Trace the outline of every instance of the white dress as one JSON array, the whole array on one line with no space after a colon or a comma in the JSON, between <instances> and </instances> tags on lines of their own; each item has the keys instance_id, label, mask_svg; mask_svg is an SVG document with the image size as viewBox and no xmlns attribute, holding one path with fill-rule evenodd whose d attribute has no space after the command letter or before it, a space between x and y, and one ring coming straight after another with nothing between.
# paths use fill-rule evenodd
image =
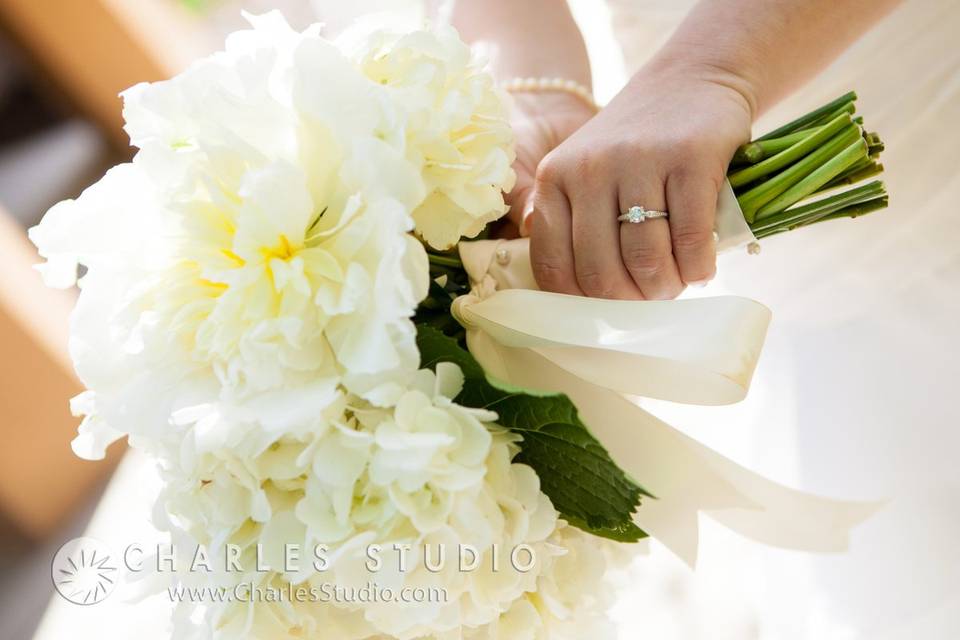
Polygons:
<instances>
[{"instance_id":1,"label":"white dress","mask_svg":"<svg viewBox=\"0 0 960 640\"><path fill-rule=\"evenodd\" d=\"M769 112L754 130L765 131L852 89L859 93L858 110L887 143L882 159L892 207L871 217L821 225L768 240L760 256L734 255L721 258L718 281L706 293L730 292L756 299L773 309L773 323L750 397L740 406L719 412L659 405L653 410L719 451L772 478L801 489L835 497L890 500L886 508L855 532L852 551L843 555L813 555L758 547L716 526L705 532L700 565L693 575L656 548L644 568L669 584L637 583L619 606L626 639L640 633L656 639L896 640L960 638L960 410L960 56L960 8L953 0L912 0L879 24L814 81ZM694 2L687 0L611 0L609 4L626 69L636 69L668 36ZM582 17L585 3L573 3Z\"/></svg>"}]
</instances>

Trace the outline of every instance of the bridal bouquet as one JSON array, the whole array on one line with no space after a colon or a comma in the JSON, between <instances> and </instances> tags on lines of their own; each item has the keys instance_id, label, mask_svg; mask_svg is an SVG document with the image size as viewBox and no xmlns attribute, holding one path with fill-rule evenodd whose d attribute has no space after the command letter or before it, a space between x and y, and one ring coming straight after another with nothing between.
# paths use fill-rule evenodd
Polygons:
<instances>
[{"instance_id":1,"label":"bridal bouquet","mask_svg":"<svg viewBox=\"0 0 960 640\"><path fill-rule=\"evenodd\" d=\"M673 537L676 509L697 510L762 503L750 473L688 441L624 398L625 393L708 403L733 402L745 393L768 319L766 310L751 301L628 303L571 298L534 291L522 244L489 241L455 246L504 214L513 158L505 97L451 27L412 32L354 31L331 43L315 27L298 34L273 13L251 19L252 29L231 34L224 49L169 81L135 86L123 94L126 128L138 152L132 162L115 167L78 198L55 205L30 235L47 261L41 268L48 284L82 290L72 320L70 352L87 390L71 402L82 421L73 450L92 459L121 436L156 459L165 485L155 507L155 524L174 540L178 584L212 588L221 597L177 603L175 638L400 638L467 639L580 638L602 634L607 593L603 580L611 557L649 532L683 553L691 536ZM853 119L845 112L824 122L812 121L747 148L731 180L751 205L743 213L760 235L813 220L792 217L790 205L862 170L865 153L821 169L848 148ZM627 389L604 383L625 367L660 371ZM702 327L707 303L718 332L679 342L663 332ZM675 469L703 472L701 501L695 480L673 482ZM594 338L579 309L611 328ZM794 496L783 493L768 508L790 511ZM819 204L817 220L852 212ZM802 169L803 157L846 135ZM839 546L846 531L823 538L822 547ZM587 392L614 394L598 408Z\"/></svg>"}]
</instances>

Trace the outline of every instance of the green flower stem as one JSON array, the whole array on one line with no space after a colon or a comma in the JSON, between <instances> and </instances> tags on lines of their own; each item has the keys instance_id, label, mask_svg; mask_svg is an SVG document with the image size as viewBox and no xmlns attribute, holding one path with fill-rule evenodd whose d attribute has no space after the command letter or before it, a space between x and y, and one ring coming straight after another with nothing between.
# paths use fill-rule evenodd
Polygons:
<instances>
[{"instance_id":1,"label":"green flower stem","mask_svg":"<svg viewBox=\"0 0 960 640\"><path fill-rule=\"evenodd\" d=\"M800 130L782 137L765 140L761 140L754 143L762 149L764 154L764 158L772 156L780 152L785 150L821 129L823 127L813 127Z\"/></svg>"},{"instance_id":2,"label":"green flower stem","mask_svg":"<svg viewBox=\"0 0 960 640\"><path fill-rule=\"evenodd\" d=\"M808 136L779 153L759 163L733 173L728 176L731 185L735 188L745 185L772 173L797 161L825 143L846 127L856 129L849 114L843 113L832 120L825 126L816 130Z\"/></svg>"},{"instance_id":3,"label":"green flower stem","mask_svg":"<svg viewBox=\"0 0 960 640\"><path fill-rule=\"evenodd\" d=\"M842 178L853 174L868 168L876 164L876 161L868 156L860 160L841 174L838 178ZM868 145L868 152L869 150L869 143Z\"/></svg>"},{"instance_id":4,"label":"green flower stem","mask_svg":"<svg viewBox=\"0 0 960 640\"><path fill-rule=\"evenodd\" d=\"M886 208L888 204L888 197L884 196L872 199L865 202L849 205L829 214L821 215L809 220L805 220L795 224L775 226L753 232L756 238L761 239L803 226L841 218L853 218Z\"/></svg>"},{"instance_id":5,"label":"green flower stem","mask_svg":"<svg viewBox=\"0 0 960 640\"><path fill-rule=\"evenodd\" d=\"M445 310L449 308L449 304L444 304L443 300L428 296L421 301L419 305L422 308L430 311Z\"/></svg>"},{"instance_id":6,"label":"green flower stem","mask_svg":"<svg viewBox=\"0 0 960 640\"><path fill-rule=\"evenodd\" d=\"M765 140L758 140L741 146L737 151L733 160L733 164L739 166L746 164L755 164L788 148L813 133L818 127L804 129L782 137Z\"/></svg>"},{"instance_id":7,"label":"green flower stem","mask_svg":"<svg viewBox=\"0 0 960 640\"><path fill-rule=\"evenodd\" d=\"M864 166L858 163L822 187L818 192L822 192L842 186L846 186L853 185L882 173L884 169L883 165L871 159Z\"/></svg>"},{"instance_id":8,"label":"green flower stem","mask_svg":"<svg viewBox=\"0 0 960 640\"><path fill-rule=\"evenodd\" d=\"M861 204L871 200L885 196L885 190L882 182L878 181L873 182L790 209L768 217L761 221L756 222L750 226L755 235L768 232L775 229L785 230L817 221L838 211L848 206Z\"/></svg>"},{"instance_id":9,"label":"green flower stem","mask_svg":"<svg viewBox=\"0 0 960 640\"><path fill-rule=\"evenodd\" d=\"M759 140L766 140L780 137L811 126L817 119L855 101L857 98L856 92L850 92L815 110L760 137Z\"/></svg>"},{"instance_id":10,"label":"green flower stem","mask_svg":"<svg viewBox=\"0 0 960 640\"><path fill-rule=\"evenodd\" d=\"M832 220L842 218L855 218L887 207L889 203L889 196L885 196L862 203L849 206L823 217L817 221Z\"/></svg>"},{"instance_id":11,"label":"green flower stem","mask_svg":"<svg viewBox=\"0 0 960 640\"><path fill-rule=\"evenodd\" d=\"M854 102L850 102L833 111L822 116L813 122L811 126L821 126L827 123L836 117L845 113L852 115L856 109Z\"/></svg>"},{"instance_id":12,"label":"green flower stem","mask_svg":"<svg viewBox=\"0 0 960 640\"><path fill-rule=\"evenodd\" d=\"M799 182L757 211L756 218L761 219L765 216L782 211L806 197L815 193L818 189L858 161L867 156L867 142L861 137L841 152L816 169Z\"/></svg>"},{"instance_id":13,"label":"green flower stem","mask_svg":"<svg viewBox=\"0 0 960 640\"><path fill-rule=\"evenodd\" d=\"M849 205L845 207L831 207L830 213L819 212L813 213L803 216L795 216L789 220L785 220L780 224L773 225L754 231L754 235L759 239L772 235L832 219L834 215L845 211L853 207L860 207L870 203L874 203L887 200L884 195L864 202L860 202Z\"/></svg>"},{"instance_id":14,"label":"green flower stem","mask_svg":"<svg viewBox=\"0 0 960 640\"><path fill-rule=\"evenodd\" d=\"M841 152L849 145L858 140L862 140L858 128L851 126L836 135L825 144L783 171L737 197L747 223L753 223L757 216L757 212L765 205L797 183Z\"/></svg>"},{"instance_id":15,"label":"green flower stem","mask_svg":"<svg viewBox=\"0 0 960 640\"><path fill-rule=\"evenodd\" d=\"M888 199L884 185L876 180L867 184L861 183L883 172L883 165L877 161L885 147L878 134L863 130L863 117L856 115L856 93L850 92L811 112L739 148L734 156L728 175L745 218L756 237L762 238L802 226L843 217L855 217L886 207Z\"/></svg>"},{"instance_id":16,"label":"green flower stem","mask_svg":"<svg viewBox=\"0 0 960 640\"><path fill-rule=\"evenodd\" d=\"M739 147L736 151L731 161L731 167L747 165L756 163L764 159L763 149L758 142L750 142Z\"/></svg>"},{"instance_id":17,"label":"green flower stem","mask_svg":"<svg viewBox=\"0 0 960 640\"><path fill-rule=\"evenodd\" d=\"M459 257L451 255L441 255L428 252L428 259L431 264L434 265L458 269L463 269L463 264Z\"/></svg>"}]
</instances>

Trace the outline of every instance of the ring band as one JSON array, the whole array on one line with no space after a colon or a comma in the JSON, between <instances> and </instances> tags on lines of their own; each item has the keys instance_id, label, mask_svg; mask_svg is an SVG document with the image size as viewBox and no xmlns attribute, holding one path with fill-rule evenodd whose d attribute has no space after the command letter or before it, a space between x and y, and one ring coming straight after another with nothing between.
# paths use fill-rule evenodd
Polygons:
<instances>
[{"instance_id":1,"label":"ring band","mask_svg":"<svg viewBox=\"0 0 960 640\"><path fill-rule=\"evenodd\" d=\"M626 213L622 213L617 219L618 221L636 224L641 223L648 219L661 218L668 218L669 214L665 211L648 210L641 206L631 206Z\"/></svg>"}]
</instances>

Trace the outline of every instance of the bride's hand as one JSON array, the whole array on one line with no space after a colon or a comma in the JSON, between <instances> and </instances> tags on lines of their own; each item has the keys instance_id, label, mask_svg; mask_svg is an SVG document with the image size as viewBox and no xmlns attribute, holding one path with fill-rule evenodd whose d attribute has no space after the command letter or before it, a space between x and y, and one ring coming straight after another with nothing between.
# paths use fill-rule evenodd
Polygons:
<instances>
[{"instance_id":1,"label":"bride's hand","mask_svg":"<svg viewBox=\"0 0 960 640\"><path fill-rule=\"evenodd\" d=\"M514 230L507 235L516 235L518 227L525 216L529 214L533 204L532 199L533 189L537 168L545 156L594 116L595 110L575 95L562 92L518 92L513 94L513 110L511 116L511 123L514 131L517 157L514 166L517 176L516 184L505 199L510 208L508 218Z\"/></svg>"},{"instance_id":2,"label":"bride's hand","mask_svg":"<svg viewBox=\"0 0 960 640\"><path fill-rule=\"evenodd\" d=\"M704 283L714 277L716 256L713 232L716 202L731 157L738 146L749 139L753 105L749 93L738 79L713 69L678 68L661 65L643 69L605 109L547 155L536 169L532 210L523 223L531 238L531 262L539 286L548 291L608 298L641 299L668 299L679 295L686 285ZM670 213L668 219L651 219L635 224L617 222L617 216L635 205ZM523 171L538 155L524 147ZM534 142L521 138L521 145Z\"/></svg>"}]
</instances>

